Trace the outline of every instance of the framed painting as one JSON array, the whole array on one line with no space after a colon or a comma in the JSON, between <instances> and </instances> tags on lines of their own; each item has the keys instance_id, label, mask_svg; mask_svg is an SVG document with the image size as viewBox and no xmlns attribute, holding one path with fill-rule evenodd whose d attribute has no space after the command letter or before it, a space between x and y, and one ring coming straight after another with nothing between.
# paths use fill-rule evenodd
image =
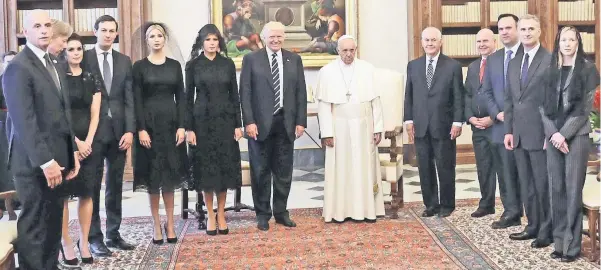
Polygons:
<instances>
[{"instance_id":1,"label":"framed painting","mask_svg":"<svg viewBox=\"0 0 601 270\"><path fill-rule=\"evenodd\" d=\"M211 0L211 23L215 24L220 30L225 39L228 54L234 61L238 70L241 66L242 59L245 54L262 49L264 45L260 37L260 33L264 25L270 21L278 21L286 26L284 48L300 55L306 68L320 68L337 57L336 47L338 38L346 34L354 35L357 39L358 25L357 0Z\"/></svg>"}]
</instances>

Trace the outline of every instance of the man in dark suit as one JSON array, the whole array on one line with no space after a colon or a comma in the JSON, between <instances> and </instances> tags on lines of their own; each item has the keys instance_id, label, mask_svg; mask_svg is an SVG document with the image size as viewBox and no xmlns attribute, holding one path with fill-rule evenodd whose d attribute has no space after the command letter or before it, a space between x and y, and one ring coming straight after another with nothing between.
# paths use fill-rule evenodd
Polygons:
<instances>
[{"instance_id":1,"label":"man in dark suit","mask_svg":"<svg viewBox=\"0 0 601 270\"><path fill-rule=\"evenodd\" d=\"M8 141L5 135L6 133L6 125L5 125L7 113L6 104L3 93L2 86L2 81L3 75L0 75L0 156L0 180L0 192L4 192L14 190L13 178L11 173L8 171L7 162ZM13 195L7 195L4 199L0 199L0 220L4 215L4 209L9 213L9 220L16 220L17 216L15 212L14 205L15 200ZM3 65L2 72L10 62L15 57L17 53L13 51L9 51L0 56L0 63Z\"/></svg>"},{"instance_id":2,"label":"man in dark suit","mask_svg":"<svg viewBox=\"0 0 601 270\"><path fill-rule=\"evenodd\" d=\"M495 145L494 149L496 157L501 156L499 164L494 168L498 178L500 198L504 208L504 212L498 221L493 222L492 229L500 229L512 226L517 226L521 224L520 218L523 214L523 209L518 178L517 169L514 156L514 151L507 150L504 145L505 129L505 114L504 109L506 85L507 85L506 77L509 61L515 58L521 58L523 54L523 48L520 43L517 28L518 17L512 14L501 14L498 18L498 25L500 41L505 45L503 49L498 50L487 58L487 68L485 72L483 81L482 92L487 98L488 102L488 112L494 121L491 131L492 140Z\"/></svg>"},{"instance_id":3,"label":"man in dark suit","mask_svg":"<svg viewBox=\"0 0 601 270\"><path fill-rule=\"evenodd\" d=\"M39 10L33 10L24 21L24 33L28 42L25 47L6 68L2 81L8 112L7 118L8 154L8 165L15 179L15 187L22 203L22 209L18 222L18 236L16 248L19 256L20 269L57 269L58 253L60 246L64 197L60 186L63 180L70 180L78 174L79 165L75 143L70 121L70 107L65 73L55 67L56 60L46 52L52 33L51 20L47 12Z\"/></svg>"},{"instance_id":4,"label":"man in dark suit","mask_svg":"<svg viewBox=\"0 0 601 270\"><path fill-rule=\"evenodd\" d=\"M478 208L470 215L473 217L481 217L495 213L496 169L499 165L501 158L493 148L495 147L491 139L491 128L493 121L488 113L486 96L482 93L482 82L487 66L487 57L496 49L496 44L493 32L489 29L482 29L477 33L476 40L476 44L481 57L471 63L468 67L467 75L465 83L465 116L471 126L472 132L472 139L476 160L477 172L481 195L481 199Z\"/></svg>"},{"instance_id":5,"label":"man in dark suit","mask_svg":"<svg viewBox=\"0 0 601 270\"><path fill-rule=\"evenodd\" d=\"M103 240L103 236L100 223L99 210L101 183L103 175L102 166L98 170L95 192L93 199L94 207L89 238L91 252L98 256L111 256L112 252L106 246L125 250L133 250L135 246L126 242L120 235L119 230L122 217L122 187L126 153L132 144L135 129L134 108L132 85L132 63L130 58L112 49L113 42L117 36L118 25L115 19L108 15L103 15L97 19L94 25L94 32L97 38L97 42L94 49L89 50L84 53L84 67L88 70L100 74L104 81L104 88L102 92L102 100L100 121L98 133L102 142L102 155L105 159L107 171L105 182L106 189L105 194L105 206L107 218L106 225L106 245Z\"/></svg>"},{"instance_id":6,"label":"man in dark suit","mask_svg":"<svg viewBox=\"0 0 601 270\"><path fill-rule=\"evenodd\" d=\"M521 192L528 221L528 225L522 232L511 234L510 239L517 240L537 239L530 245L535 248L547 247L552 242L551 233L551 223L549 190L544 143L544 134L543 125L539 108L543 104L545 91L544 86L546 70L550 63L551 54L541 46L539 39L541 32L539 19L533 15L525 15L518 21L518 29L524 52L523 57L513 59L509 64L507 76L508 87L505 96L505 123L506 133L504 141L506 149L515 151L515 156L520 180Z\"/></svg>"},{"instance_id":7,"label":"man in dark suit","mask_svg":"<svg viewBox=\"0 0 601 270\"><path fill-rule=\"evenodd\" d=\"M294 141L303 134L307 124L306 107L307 99L303 65L300 56L281 48L284 41L284 26L277 22L269 22L264 27L261 33L261 37L266 44L265 48L246 55L243 59L240 81L240 91L242 111L248 141L253 199L259 230L269 230L268 221L274 216L276 223L289 227L295 227L296 223L290 219L287 204L292 178L293 163ZM273 174L273 211L270 204L272 176Z\"/></svg>"},{"instance_id":8,"label":"man in dark suit","mask_svg":"<svg viewBox=\"0 0 601 270\"><path fill-rule=\"evenodd\" d=\"M421 187L423 199L426 209L422 214L423 217L428 217L438 214L442 217L448 217L455 209L455 177L456 155L456 138L460 136L464 119L464 97L462 69L458 62L441 53L440 49L442 45L442 34L438 28L428 27L422 31L421 42L426 55L414 60L410 61L407 67L407 76L404 105L404 117L410 142L415 140ZM440 201L438 194L437 168L440 181Z\"/></svg>"}]
</instances>

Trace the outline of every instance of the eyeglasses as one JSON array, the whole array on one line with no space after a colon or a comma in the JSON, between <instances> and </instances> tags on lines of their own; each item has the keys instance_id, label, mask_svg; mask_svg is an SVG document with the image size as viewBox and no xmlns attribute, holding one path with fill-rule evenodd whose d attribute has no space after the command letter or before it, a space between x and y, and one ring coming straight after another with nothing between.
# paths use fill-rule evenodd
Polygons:
<instances>
[{"instance_id":1,"label":"eyeglasses","mask_svg":"<svg viewBox=\"0 0 601 270\"><path fill-rule=\"evenodd\" d=\"M68 52L72 52L76 50L77 51L81 51L84 49L81 47L78 47L74 48L68 48L67 50Z\"/></svg>"}]
</instances>

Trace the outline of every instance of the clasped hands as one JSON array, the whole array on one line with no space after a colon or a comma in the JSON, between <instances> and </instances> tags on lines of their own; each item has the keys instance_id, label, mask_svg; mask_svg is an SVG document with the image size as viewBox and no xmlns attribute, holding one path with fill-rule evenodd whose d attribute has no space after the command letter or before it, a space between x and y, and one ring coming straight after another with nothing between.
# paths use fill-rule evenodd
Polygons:
<instances>
[{"instance_id":1,"label":"clasped hands","mask_svg":"<svg viewBox=\"0 0 601 270\"><path fill-rule=\"evenodd\" d=\"M568 144L565 138L561 133L557 132L553 134L549 140L553 146L564 154L568 154L569 150ZM543 149L546 149L547 145L547 143L545 140L544 144Z\"/></svg>"},{"instance_id":2,"label":"clasped hands","mask_svg":"<svg viewBox=\"0 0 601 270\"><path fill-rule=\"evenodd\" d=\"M325 137L327 138L322 138L322 145L324 145L328 147L334 147L334 138L332 137ZM382 135L382 133L374 133L373 136L373 142L376 146L377 145L380 143Z\"/></svg>"},{"instance_id":3,"label":"clasped hands","mask_svg":"<svg viewBox=\"0 0 601 270\"><path fill-rule=\"evenodd\" d=\"M412 123L407 123L406 126L406 130L408 135L408 139L410 143L414 142L415 135L415 131L414 124ZM461 136L462 131L462 127L452 125L450 132L449 132L451 140L455 140L457 137Z\"/></svg>"},{"instance_id":4,"label":"clasped hands","mask_svg":"<svg viewBox=\"0 0 601 270\"><path fill-rule=\"evenodd\" d=\"M42 170L44 174L49 188L53 189L62 183L63 179L62 171L66 168L59 165L56 161L52 161L52 163L46 168ZM68 181L74 179L78 174L80 168L80 164L79 159L81 154L77 150L74 153L74 165L73 169L69 172L65 178Z\"/></svg>"},{"instance_id":5,"label":"clasped hands","mask_svg":"<svg viewBox=\"0 0 601 270\"><path fill-rule=\"evenodd\" d=\"M479 129L485 129L493 125L493 120L489 117L478 118L476 117L470 117L468 120L470 124Z\"/></svg>"}]
</instances>

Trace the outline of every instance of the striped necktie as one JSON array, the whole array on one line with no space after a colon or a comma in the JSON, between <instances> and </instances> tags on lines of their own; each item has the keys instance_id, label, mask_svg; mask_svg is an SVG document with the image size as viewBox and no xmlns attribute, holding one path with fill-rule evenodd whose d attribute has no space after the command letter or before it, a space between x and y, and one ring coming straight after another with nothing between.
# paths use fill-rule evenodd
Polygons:
<instances>
[{"instance_id":1,"label":"striped necktie","mask_svg":"<svg viewBox=\"0 0 601 270\"><path fill-rule=\"evenodd\" d=\"M273 80L274 96L274 109L273 114L275 115L281 108L281 85L279 73L279 68L277 58L277 54L273 52L272 56L271 67L271 72Z\"/></svg>"}]
</instances>

